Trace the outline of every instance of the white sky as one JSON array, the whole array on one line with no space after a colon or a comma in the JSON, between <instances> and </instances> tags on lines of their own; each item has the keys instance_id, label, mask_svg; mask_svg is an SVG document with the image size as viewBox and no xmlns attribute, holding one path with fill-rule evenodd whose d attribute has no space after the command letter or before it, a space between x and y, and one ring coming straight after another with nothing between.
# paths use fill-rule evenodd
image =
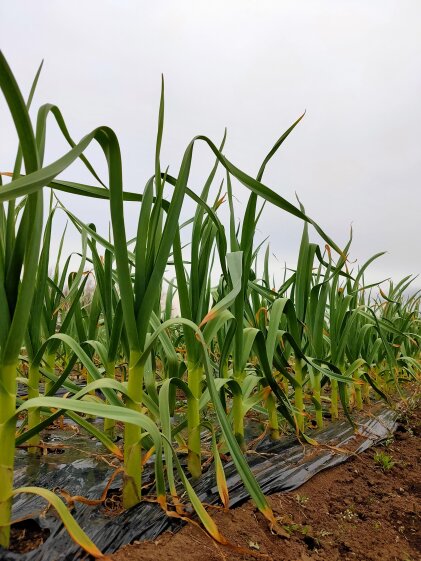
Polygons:
<instances>
[{"instance_id":1,"label":"white sky","mask_svg":"<svg viewBox=\"0 0 421 561\"><path fill-rule=\"evenodd\" d=\"M176 176L186 146L195 134L205 134L219 144L225 126L229 127L225 155L237 165L254 176L275 139L306 109L306 116L268 167L264 182L292 202L296 191L308 212L340 246L346 243L351 222L355 231L351 257L361 263L377 251L388 250L388 254L371 266L370 281L421 272L420 232L421 204L421 157L419 137L421 126L421 0L325 0L208 0L138 1L132 0L0 0L1 45L25 95L41 59L46 59L33 108L50 101L60 106L75 141L101 123L113 127L119 137L123 154L125 186L139 192L152 173L161 72L166 78L166 114L162 162ZM260 239L270 235L271 249L281 263L295 264L302 224L278 209L267 207L259 228ZM108 230L107 204L65 195L62 199L82 220L95 222L104 234ZM17 142L4 102L0 99L0 170L11 170ZM196 145L190 184L199 193L214 159L205 145ZM66 148L52 120L47 141L47 162L61 155ZM77 164L63 177L83 181L89 180L83 167ZM136 230L137 209L133 204L126 210L130 234ZM244 211L247 199L246 191L236 185L238 215ZM91 150L91 159L103 171L103 160L98 149ZM77 249L80 240L69 230L67 249ZM188 200L182 216L190 216L194 208Z\"/></svg>"}]
</instances>

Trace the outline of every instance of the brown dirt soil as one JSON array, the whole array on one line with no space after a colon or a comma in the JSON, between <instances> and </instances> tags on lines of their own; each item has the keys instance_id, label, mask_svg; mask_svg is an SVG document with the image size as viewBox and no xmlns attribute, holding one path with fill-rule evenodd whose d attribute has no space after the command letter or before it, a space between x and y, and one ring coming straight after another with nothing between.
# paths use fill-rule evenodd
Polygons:
<instances>
[{"instance_id":1,"label":"brown dirt soil","mask_svg":"<svg viewBox=\"0 0 421 561\"><path fill-rule=\"evenodd\" d=\"M38 547L49 537L49 530L40 528L38 524L33 520L29 519L13 524L11 528L11 544L10 551L22 554L29 552Z\"/></svg>"},{"instance_id":2,"label":"brown dirt soil","mask_svg":"<svg viewBox=\"0 0 421 561\"><path fill-rule=\"evenodd\" d=\"M140 542L124 547L110 558L114 561L172 561L182 559L192 561L250 560L258 558L278 561L412 561L421 560L421 411L419 407L401 419L394 441L367 451L339 466L320 473L294 492L272 495L268 500L290 536L287 540L272 534L263 518L251 502L230 511L217 511L214 518L221 532L232 544L248 549L251 553L242 553L216 543L197 527L189 524L176 534L166 533L153 542ZM389 469L382 469L381 462L387 463L390 457L394 463Z\"/></svg>"}]
</instances>

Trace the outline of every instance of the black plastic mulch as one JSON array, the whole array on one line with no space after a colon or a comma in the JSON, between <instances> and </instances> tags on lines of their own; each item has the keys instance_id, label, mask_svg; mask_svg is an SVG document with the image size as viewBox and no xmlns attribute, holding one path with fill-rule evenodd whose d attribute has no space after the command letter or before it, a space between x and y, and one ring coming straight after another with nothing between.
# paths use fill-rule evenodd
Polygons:
<instances>
[{"instance_id":1,"label":"black plastic mulch","mask_svg":"<svg viewBox=\"0 0 421 561\"><path fill-rule=\"evenodd\" d=\"M71 495L79 495L96 499L100 497L115 468L99 458L105 450L87 435L81 434L68 437L70 432L55 430L48 443L68 445L61 454L51 454L32 460L24 451L18 450L15 467L15 486L34 485L51 489L64 489ZM349 456L325 447L303 446L292 437L275 442L265 438L247 458L252 470L265 493L286 492L296 489L320 471L344 462ZM129 510L112 516L103 506L92 507L78 502L73 511L74 517L103 553L112 553L122 546L137 540L153 540L166 530L176 531L182 524L178 521L170 518L154 503L144 502ZM26 554L18 554L0 549L0 561L71 561L86 558L86 554L72 541L53 509L46 509L46 502L34 495L20 495L14 500L13 519L31 516L41 527L49 530L50 535L40 547ZM348 447L354 453L360 453L392 435L397 413L385 407L378 407L374 416L357 416L358 434L347 421L341 421L313 434L319 443L341 448ZM233 463L229 462L224 465L229 490L231 507L241 504L249 498ZM209 469L194 486L201 501L215 505L219 500L213 469ZM142 484L153 483L153 466L145 466ZM110 488L116 490L121 486L121 481L117 477Z\"/></svg>"}]
</instances>

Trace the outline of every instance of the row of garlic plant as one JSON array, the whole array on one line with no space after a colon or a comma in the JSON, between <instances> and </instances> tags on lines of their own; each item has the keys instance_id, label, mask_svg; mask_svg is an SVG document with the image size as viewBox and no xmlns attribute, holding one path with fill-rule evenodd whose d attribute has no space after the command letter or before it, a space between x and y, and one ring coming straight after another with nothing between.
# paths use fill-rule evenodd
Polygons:
<instances>
[{"instance_id":1,"label":"row of garlic plant","mask_svg":"<svg viewBox=\"0 0 421 561\"><path fill-rule=\"evenodd\" d=\"M120 152L117 139L109 128L100 126L76 144L71 139L59 109L52 105L45 105L39 110L35 134L24 102L7 62L2 56L2 88L17 130L25 167L25 175L19 175L20 152L11 183L2 189L2 302L5 312L15 313L11 326L11 334L7 332L8 322L3 322L2 359L1 377L4 403L1 427L5 445L0 458L5 482L0 508L1 545L8 545L13 471L14 435L17 416L28 409L27 431L19 430L18 443L30 440L30 451L36 451L38 439L37 433L61 413L65 411L118 455L118 450L106 433L100 432L76 413L93 414L125 422L124 466L125 474L123 497L125 506L131 506L140 500L141 469L140 457L141 429L145 428L156 450L157 490L161 502L165 504L165 487L162 474L160 452L164 438L167 464L171 462L171 434L160 434L156 425L141 412L144 369L156 339L160 337L168 348L164 327L154 321L154 308L158 305L163 274L178 225L179 212L186 192L201 204L201 200L186 186L192 156L193 142L188 146L178 179L166 178L175 188L170 204L163 200L159 163L160 136L162 132L163 102L160 113L155 177L148 184L143 195L123 193ZM111 219L114 231L112 250L116 265L115 277L118 283L118 296L124 327L121 331L121 342L129 365L127 386L107 377L106 381L92 360L92 348L108 367L110 354L101 353L104 349L94 340L85 337L96 333L95 314L89 319L89 329L85 331L79 301L83 283L79 288L76 274L69 278L70 295L63 299L69 310L58 309L62 320L60 329L41 329L40 322L44 299L51 300L46 281L51 215L45 233L43 254L38 264L42 228L42 190L44 186L81 195L110 199ZM99 143L105 154L109 171L109 189L56 181L56 176L66 169L76 158L81 158L97 180L98 178L82 153L94 139ZM273 516L246 463L239 452L235 439L230 438L229 426L220 408L220 422L241 474L259 507L273 523ZM41 167L46 135L46 122L49 115L53 116L71 147L70 151L52 164ZM123 199L142 202L137 240L134 256L129 256L124 226ZM24 341L27 347L22 361L29 362L28 391L30 399L20 404L16 397L16 366L20 359L18 351ZM193 330L201 342L202 359L214 401L217 395L202 333L191 320L177 320ZM68 379L76 358L83 363L92 382L81 390ZM213 524L195 496L176 459L177 467L198 513L209 529ZM58 377L55 371L55 356L59 345L71 349L71 357ZM109 405L77 401L98 388L102 390ZM74 400L65 400L51 397L61 385L74 393ZM203 138L226 166L230 166L238 176L242 174L228 162L208 139ZM43 396L39 397L39 374L48 379ZM93 235L95 230L83 224L83 236ZM62 289L52 282L53 291L61 298ZM50 492L48 498L62 512L62 508ZM45 312L49 320L59 312L50 309ZM46 495L46 491L31 488L24 491ZM156 412L156 404L150 400L150 412ZM91 552L95 553L95 547L84 538ZM16 250L10 255L10 247L16 240ZM23 197L15 213L15 200ZM92 304L99 309L100 295ZM111 339L116 343L119 333L113 333ZM148 332L150 325L157 328L152 334ZM28 251L22 244L24 239L28 241ZM159 413L165 414L165 402ZM59 410L48 414L51 407ZM19 221L19 211L24 217ZM196 398L190 401L195 406ZM7 214L4 205L7 200Z\"/></svg>"},{"instance_id":2,"label":"row of garlic plant","mask_svg":"<svg viewBox=\"0 0 421 561\"><path fill-rule=\"evenodd\" d=\"M26 105L5 59L1 58L0 83L18 132L19 150L11 182L0 189L1 213L0 303L5 320L1 322L0 435L5 445L0 451L0 475L5 483L0 492L0 546L9 546L11 496L18 491L39 493L55 505L74 538L94 555L101 555L52 493L34 488L13 491L13 461L15 444L28 443L28 452L37 454L41 431L64 412L124 462L123 503L128 508L141 501L142 450L155 449L157 500L167 510L167 487L180 514L184 511L177 497L174 469L178 474L199 517L213 537L224 540L194 493L175 452L187 431L188 470L193 477L200 477L202 461L202 430L210 430L220 496L227 499L217 441L221 437L258 508L276 526L276 521L242 454L246 448L243 419L252 408L267 416L272 438L280 438L280 424L284 419L306 440L310 394L318 426L322 425L322 399L330 399L332 417L338 416L338 397L347 415L352 391L358 407L369 386L386 398L392 383L399 387L399 377L413 375L417 365L419 332L419 299L404 300L405 282L391 288L384 302L372 302L362 284L365 266L354 276L347 268L347 248L342 252L299 206L294 206L261 183L265 167L300 119L283 134L266 157L255 179L241 171L223 156L224 139L219 149L207 137L197 137L187 146L177 178L162 171L160 159L164 116L163 88L160 103L154 173L141 195L124 189L119 143L111 128L99 127L76 144L71 138L59 109L49 103L39 110L34 132L28 112L38 74ZM267 253L262 280L257 277L255 235L262 204L268 202L305 222L297 269L277 290L271 289ZM84 224L52 196L45 227L42 213L43 188L109 200L113 241L100 237L93 224ZM52 223L59 211L65 213L82 238L81 262L77 272L70 272L70 256L60 269L61 249L51 276L50 249ZM188 184L194 143L204 141L215 155L216 162L199 196ZM71 147L65 156L43 167L47 118L53 118ZM228 237L217 213L223 201L221 185L213 204L208 201L218 165L225 170L230 219ZM79 157L100 186L79 184L56 178ZM251 191L241 228L236 228L231 181L234 177ZM103 148L109 175L104 185L83 153L93 139ZM123 201L140 204L136 239L127 240ZM193 218L180 225L180 212L186 195L198 204ZM185 415L177 425L170 422L176 405L176 390L185 396ZM309 242L308 223L312 225L328 245L325 253ZM76 363L83 364L88 380L82 389L70 378ZM123 453L114 441L116 420L125 424ZM212 288L211 269L217 259L223 272L218 287ZM93 297L86 303L85 292L89 267L94 280ZM16 381L28 384L28 400L17 399ZM213 427L203 420L209 405L215 410L217 422ZM171 318L172 297L178 299L182 318ZM181 232L186 225L192 229L187 252ZM168 282L164 277L169 263L174 265L176 278ZM86 415L105 418L102 431ZM167 300L161 310L162 282L167 283ZM62 386L69 393L66 399L54 397ZM123 379L116 377L116 365L126 367ZM27 413L16 434L16 416ZM171 186L169 201L164 196L164 186ZM333 262L332 248L339 257Z\"/></svg>"}]
</instances>

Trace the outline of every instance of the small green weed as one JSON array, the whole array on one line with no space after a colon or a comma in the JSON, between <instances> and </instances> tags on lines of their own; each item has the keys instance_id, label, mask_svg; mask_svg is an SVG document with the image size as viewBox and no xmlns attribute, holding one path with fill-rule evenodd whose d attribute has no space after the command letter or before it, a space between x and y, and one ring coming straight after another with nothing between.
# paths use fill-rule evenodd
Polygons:
<instances>
[{"instance_id":1,"label":"small green weed","mask_svg":"<svg viewBox=\"0 0 421 561\"><path fill-rule=\"evenodd\" d=\"M374 455L374 462L380 466L383 471L389 471L395 464L395 463L392 457L384 452L380 451L381 452L376 452Z\"/></svg>"},{"instance_id":2,"label":"small green weed","mask_svg":"<svg viewBox=\"0 0 421 561\"><path fill-rule=\"evenodd\" d=\"M295 498L297 502L299 505L303 506L309 501L309 497L304 495L297 494Z\"/></svg>"}]
</instances>

